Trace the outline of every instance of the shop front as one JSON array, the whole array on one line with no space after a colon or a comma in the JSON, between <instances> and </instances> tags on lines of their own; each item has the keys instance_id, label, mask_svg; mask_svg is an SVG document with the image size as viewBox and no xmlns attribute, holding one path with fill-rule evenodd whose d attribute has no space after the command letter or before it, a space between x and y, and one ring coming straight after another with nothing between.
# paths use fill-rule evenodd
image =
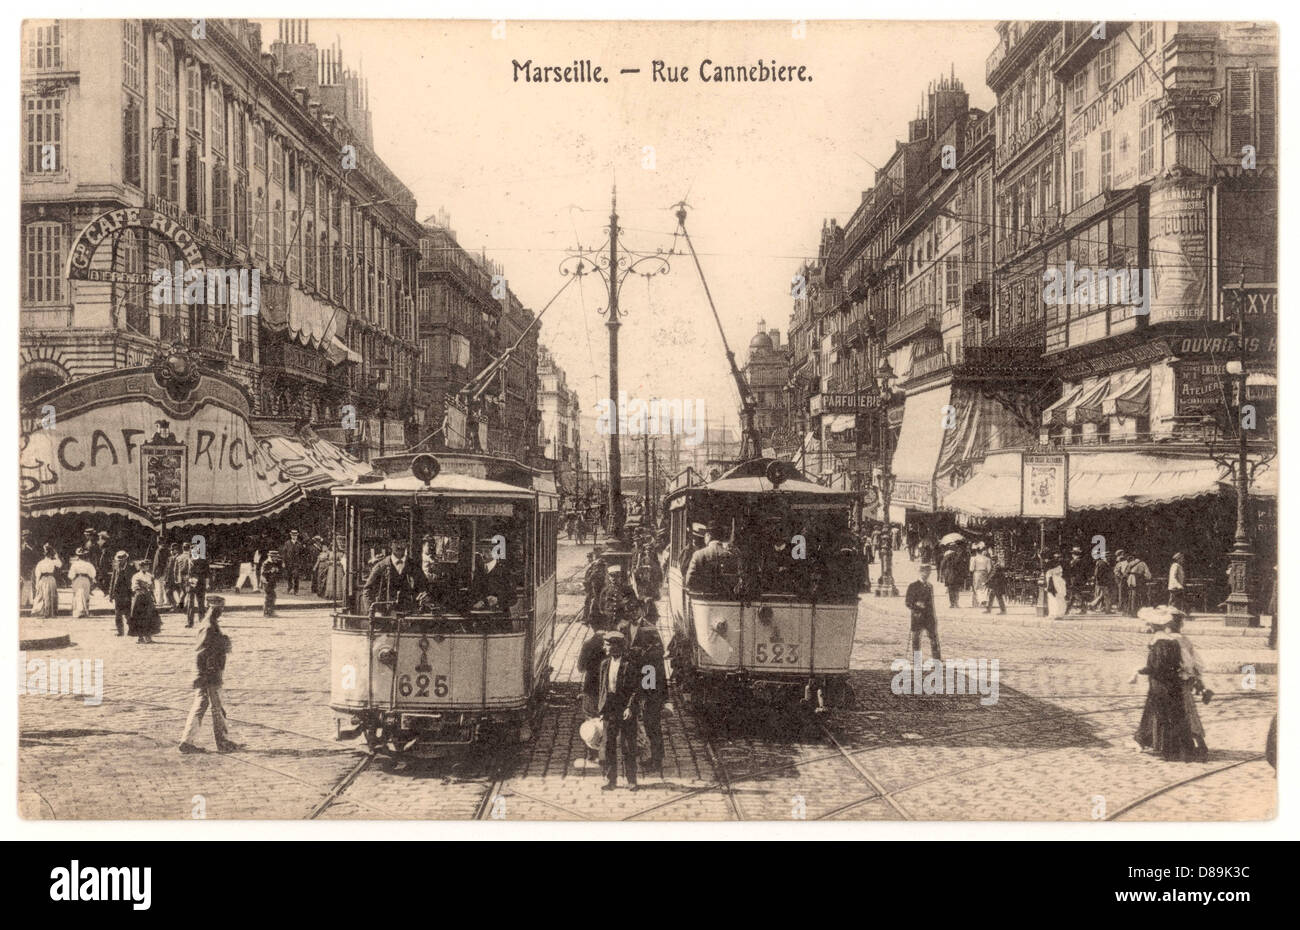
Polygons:
<instances>
[{"instance_id":1,"label":"shop front","mask_svg":"<svg viewBox=\"0 0 1300 930\"><path fill-rule=\"evenodd\" d=\"M170 352L151 367L110 372L75 381L38 398L29 411L20 440L20 502L25 518L115 516L152 530L183 526L244 524L274 515L335 485L352 481L370 470L330 442L288 420L253 419L243 386L228 377L200 370L184 352Z\"/></svg>"}]
</instances>

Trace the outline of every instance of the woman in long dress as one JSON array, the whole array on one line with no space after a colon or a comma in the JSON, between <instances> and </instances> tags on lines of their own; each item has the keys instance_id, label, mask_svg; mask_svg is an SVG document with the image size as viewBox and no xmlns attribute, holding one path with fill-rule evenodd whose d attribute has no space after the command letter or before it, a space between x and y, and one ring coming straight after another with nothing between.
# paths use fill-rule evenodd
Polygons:
<instances>
[{"instance_id":1,"label":"woman in long dress","mask_svg":"<svg viewBox=\"0 0 1300 930\"><path fill-rule=\"evenodd\" d=\"M1178 635L1161 626L1148 647L1147 664L1136 673L1148 675L1148 693L1140 722L1134 738L1140 748L1152 750L1169 761L1188 761L1201 756L1188 712L1189 702L1185 685L1183 651ZM1199 716L1195 727L1199 730Z\"/></svg>"},{"instance_id":2,"label":"woman in long dress","mask_svg":"<svg viewBox=\"0 0 1300 930\"><path fill-rule=\"evenodd\" d=\"M1181 664L1179 673L1185 713L1192 743L1192 757L1197 761L1207 761L1208 749L1205 739L1205 734L1198 710L1196 697L1198 693L1213 694L1205 691L1202 679L1204 667L1189 637L1181 631L1186 614L1174 607L1172 618L1167 625L1170 634L1179 643Z\"/></svg>"},{"instance_id":3,"label":"woman in long dress","mask_svg":"<svg viewBox=\"0 0 1300 930\"><path fill-rule=\"evenodd\" d=\"M993 568L993 563L983 543L979 542L975 544L974 552L970 560L970 568L972 575L972 607L978 607L989 606L989 578Z\"/></svg>"},{"instance_id":4,"label":"woman in long dress","mask_svg":"<svg viewBox=\"0 0 1300 930\"><path fill-rule=\"evenodd\" d=\"M87 549L78 547L69 565L68 572L72 590L72 618L89 617L89 600L91 588L96 578L96 568L87 558Z\"/></svg>"},{"instance_id":5,"label":"woman in long dress","mask_svg":"<svg viewBox=\"0 0 1300 930\"><path fill-rule=\"evenodd\" d=\"M138 643L153 643L153 636L161 630L161 620L154 597L154 577L150 569L150 563L143 559L136 563L138 571L131 579L132 597L130 613L128 619L128 635L135 635Z\"/></svg>"},{"instance_id":6,"label":"woman in long dress","mask_svg":"<svg viewBox=\"0 0 1300 930\"><path fill-rule=\"evenodd\" d=\"M1068 602L1067 591L1067 586L1062 566L1056 557L1049 560L1045 579L1048 602L1048 615L1050 619L1062 619L1066 615Z\"/></svg>"},{"instance_id":7,"label":"woman in long dress","mask_svg":"<svg viewBox=\"0 0 1300 930\"><path fill-rule=\"evenodd\" d=\"M32 605L32 615L36 617L52 618L58 615L58 591L56 571L62 568L63 563L51 544L47 543L43 547L43 556L37 563L33 573L34 587Z\"/></svg>"}]
</instances>

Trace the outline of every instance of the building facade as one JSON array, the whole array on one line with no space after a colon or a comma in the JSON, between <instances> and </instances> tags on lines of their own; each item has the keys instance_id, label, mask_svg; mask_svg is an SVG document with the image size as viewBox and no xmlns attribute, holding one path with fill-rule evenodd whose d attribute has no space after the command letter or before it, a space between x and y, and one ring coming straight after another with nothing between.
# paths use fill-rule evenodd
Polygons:
<instances>
[{"instance_id":1,"label":"building facade","mask_svg":"<svg viewBox=\"0 0 1300 930\"><path fill-rule=\"evenodd\" d=\"M832 221L822 231L818 261L799 270L808 287L791 314L790 408L806 423L804 460L827 481L845 481L885 458L868 443L845 455L849 429L873 418L894 475L891 520L917 522L937 532L962 523L989 532L1004 563L1036 560L1038 548L1106 538L1163 568L1175 549L1183 549L1207 607L1254 581L1231 549L1236 503L1231 450L1247 448L1257 565L1272 557L1277 472L1268 465L1276 451L1277 34L1274 26L1249 23L1073 22L1000 22L985 77L998 102L989 114L970 108L956 75L930 85L922 109L841 231ZM1046 484L1069 492L1032 519L1022 498L1030 459ZM889 410L871 411L879 361L887 359L899 382Z\"/></svg>"},{"instance_id":2,"label":"building facade","mask_svg":"<svg viewBox=\"0 0 1300 930\"><path fill-rule=\"evenodd\" d=\"M748 383L756 404L755 425L758 430L762 448L785 454L792 454L798 448L798 434L791 430L787 396L785 390L790 364L788 346L782 344L780 329L765 330L765 322L760 320L757 332L750 342L742 373Z\"/></svg>"}]
</instances>

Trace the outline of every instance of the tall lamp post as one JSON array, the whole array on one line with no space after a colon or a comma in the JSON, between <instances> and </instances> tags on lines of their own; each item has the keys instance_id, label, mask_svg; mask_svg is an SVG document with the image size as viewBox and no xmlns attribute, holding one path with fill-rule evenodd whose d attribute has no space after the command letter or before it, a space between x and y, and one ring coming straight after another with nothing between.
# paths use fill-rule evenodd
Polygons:
<instances>
[{"instance_id":1,"label":"tall lamp post","mask_svg":"<svg viewBox=\"0 0 1300 930\"><path fill-rule=\"evenodd\" d=\"M379 362L372 367L371 382L371 387L375 392L379 423L379 457L386 454L385 433L386 410L389 392L391 388L390 377L390 367L387 363Z\"/></svg>"},{"instance_id":2,"label":"tall lamp post","mask_svg":"<svg viewBox=\"0 0 1300 930\"><path fill-rule=\"evenodd\" d=\"M1230 591L1226 603L1229 625L1256 627L1261 622L1251 596L1254 554L1248 524L1250 486L1254 470L1249 459L1249 446L1243 410L1247 397L1247 339L1245 327L1245 271L1243 265L1236 295L1236 331L1238 356L1225 364L1226 373L1235 380L1236 404L1233 413L1237 421L1237 451L1234 473L1236 492L1236 523L1233 547L1229 554L1228 576Z\"/></svg>"},{"instance_id":3,"label":"tall lamp post","mask_svg":"<svg viewBox=\"0 0 1300 930\"><path fill-rule=\"evenodd\" d=\"M889 535L892 488L894 480L891 465L890 435L888 417L889 406L894 393L893 385L895 374L886 357L882 359L875 378L881 402L881 495L886 531L886 538L881 549L881 570L876 589L876 596L898 597L899 592L892 576L892 546L889 540Z\"/></svg>"},{"instance_id":4,"label":"tall lamp post","mask_svg":"<svg viewBox=\"0 0 1300 930\"><path fill-rule=\"evenodd\" d=\"M597 312L608 316L609 346L609 400L612 414L609 441L609 525L606 532L618 543L615 552L607 552L606 557L619 562L619 553L626 549L626 511L621 488L620 419L618 415L618 333L620 322L619 296L622 286L630 275L636 274L647 279L669 271L668 257L665 252L645 253L625 249L620 253L616 192L614 187L611 197L608 252L578 249L561 262L560 273L582 275L593 272L601 277L607 288L607 307Z\"/></svg>"}]
</instances>

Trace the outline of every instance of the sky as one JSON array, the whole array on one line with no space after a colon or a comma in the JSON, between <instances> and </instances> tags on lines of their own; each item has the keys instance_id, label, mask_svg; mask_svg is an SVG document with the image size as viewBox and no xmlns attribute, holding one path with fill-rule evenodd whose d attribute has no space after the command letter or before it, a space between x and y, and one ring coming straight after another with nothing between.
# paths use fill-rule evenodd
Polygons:
<instances>
[{"instance_id":1,"label":"sky","mask_svg":"<svg viewBox=\"0 0 1300 930\"><path fill-rule=\"evenodd\" d=\"M462 246L504 264L510 286L526 305L539 311L567 281L559 266L575 246L594 249L605 243L612 185L617 184L621 246L642 252L679 248L673 205L684 198L689 206L687 224L729 341L741 366L760 321L785 333L791 308L790 281L804 259L815 256L822 224L830 217L844 224L916 114L928 83L955 71L978 108L995 102L984 81L984 63L997 41L992 22L807 22L801 39L793 22L504 22L504 30L486 21L311 20L310 39L321 47L340 42L345 66L360 69L369 82L376 152L416 196L421 221L444 208ZM632 397L703 398L712 422L737 419L737 396L699 276L688 253L670 257L670 272L650 279L629 275L621 289L620 388ZM608 391L608 342L603 285L592 277L567 288L542 319L540 332L589 412ZM720 65L803 65L808 82L704 83L698 72L704 58ZM602 67L606 83L516 82L513 62L571 68L575 60ZM652 81L654 60L687 73L686 82ZM278 35L275 21L262 21L264 48Z\"/></svg>"}]
</instances>

